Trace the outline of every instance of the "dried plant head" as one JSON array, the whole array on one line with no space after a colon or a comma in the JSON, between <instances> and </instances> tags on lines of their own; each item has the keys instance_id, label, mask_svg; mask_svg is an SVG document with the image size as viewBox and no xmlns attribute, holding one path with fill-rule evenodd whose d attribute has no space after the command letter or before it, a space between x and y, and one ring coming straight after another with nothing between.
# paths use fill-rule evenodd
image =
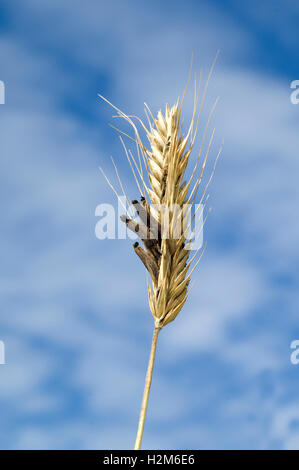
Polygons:
<instances>
[{"instance_id":1,"label":"dried plant head","mask_svg":"<svg viewBox=\"0 0 299 470\"><path fill-rule=\"evenodd\" d=\"M195 145L199 122L205 100L208 84L217 56L211 68L200 102L201 74L198 86L195 81L193 112L189 126L185 134L183 133L182 114L182 107L190 79L191 71L182 99L178 99L171 108L167 103L164 112L160 110L155 118L146 104L147 125L142 122L140 118L125 114L100 95L106 101L117 110L118 116L124 119L132 126L134 137L126 136L135 141L137 150L137 159L126 147L122 139L122 143L140 194L138 199L132 201L137 217L125 216L120 217L130 230L137 233L142 243L143 249L137 241L133 246L135 251L145 266L150 275L152 283L148 285L148 294L149 304L156 326L160 328L174 320L182 308L188 296L188 288L191 274L197 265L204 251L199 249L191 256L190 245L192 236L204 228L196 226L203 217L196 217L196 213L205 207L207 188L212 178L221 149L217 155L212 172L195 212L191 218L192 207L195 203L214 135L215 128L211 133L205 154L203 155L203 147L207 139L208 129L218 98L214 104L208 118L190 176L186 178L186 170ZM142 142L135 121L140 124L147 137L149 145L145 146ZM125 193L116 168L117 174L123 193ZM191 225L194 221L195 226L190 235Z\"/></svg>"},{"instance_id":2,"label":"dried plant head","mask_svg":"<svg viewBox=\"0 0 299 470\"><path fill-rule=\"evenodd\" d=\"M127 197L117 169L113 163L122 192L131 210L133 206L133 214L124 207L126 214L121 217L127 228L138 235L142 246L137 241L133 246L136 253L143 263L152 279L148 285L148 296L150 309L154 318L155 325L135 445L135 450L140 449L143 433L154 364L158 333L165 325L174 320L181 310L187 299L191 275L200 260L205 248L198 248L194 254L190 251L192 237L201 232L206 221L198 211L203 211L208 198L207 189L212 179L221 150L217 154L213 168L199 200L196 201L214 136L215 128L208 137L210 123L218 98L213 106L209 114L189 176L186 172L188 163L192 161L200 119L206 96L208 85L218 53L217 53L201 96L201 73L198 86L195 79L193 110L188 128L184 134L182 115L182 107L191 76L191 68L187 85L182 98L177 100L171 107L167 104L164 111L159 111L155 118L146 104L147 125L138 117L125 114L100 95L106 101L117 111L117 116L126 120L133 129L133 137L121 132L136 143L136 158L126 147L121 137L121 141L138 189L139 197L133 200L131 205ZM143 130L148 140L148 144L144 145L138 131L138 123ZM103 171L101 170L111 187L118 197L118 193Z\"/></svg>"}]
</instances>

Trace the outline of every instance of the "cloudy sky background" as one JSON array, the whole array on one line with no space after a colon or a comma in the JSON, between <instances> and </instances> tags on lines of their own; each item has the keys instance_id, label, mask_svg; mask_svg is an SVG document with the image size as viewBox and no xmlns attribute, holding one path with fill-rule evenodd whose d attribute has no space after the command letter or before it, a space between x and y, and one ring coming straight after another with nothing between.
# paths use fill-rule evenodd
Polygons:
<instances>
[{"instance_id":1,"label":"cloudy sky background","mask_svg":"<svg viewBox=\"0 0 299 470\"><path fill-rule=\"evenodd\" d=\"M113 180L112 154L131 198L137 198L136 189L117 134L111 127L113 110L96 96L101 93L126 112L144 117L144 100L154 112L181 95L194 51L194 70L205 79L218 48L221 52L210 85L200 132L201 136L206 116L217 95L221 97L210 128L217 127L207 175L211 169L220 144L224 138L224 149L209 193L212 210L203 235L209 246L193 278L194 284L188 303L177 319L161 332L143 448L204 449L299 449L299 367L290 363L290 341L299 338L299 222L298 217L299 195L299 107L290 103L290 83L298 78L298 31L299 10L297 1L238 2L234 1L104 1L13 0L1 2L0 21L1 78L6 85L6 104L0 107L1 131L1 283L0 339L6 343L6 365L0 365L0 449L64 449L131 448L134 441L153 326L147 303L145 273L128 240L96 240L95 233L95 207L103 202L117 203L97 167L101 166ZM191 93L185 105L186 117L191 116Z\"/></svg>"}]
</instances>

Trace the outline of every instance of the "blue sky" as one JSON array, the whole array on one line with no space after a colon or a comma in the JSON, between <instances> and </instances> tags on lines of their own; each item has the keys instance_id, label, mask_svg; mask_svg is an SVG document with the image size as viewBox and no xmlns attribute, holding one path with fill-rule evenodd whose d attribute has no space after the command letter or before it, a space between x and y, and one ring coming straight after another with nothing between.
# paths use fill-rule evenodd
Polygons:
<instances>
[{"instance_id":1,"label":"blue sky","mask_svg":"<svg viewBox=\"0 0 299 470\"><path fill-rule=\"evenodd\" d=\"M99 165L113 178L112 154L131 197L136 199L136 191L117 133L109 127L114 112L96 96L101 93L126 112L144 117L144 100L154 112L175 100L185 86L192 51L195 71L206 78L217 49L222 50L210 85L204 119L217 95L221 98L212 124L217 130L208 173L223 138L225 146L209 193L212 211L204 231L209 246L193 278L194 284L190 298L176 321L165 328L159 338L158 353L143 444L144 448L203 449L299 449L299 367L290 363L290 342L299 338L298 239L299 107L290 103L290 83L298 78L298 28L299 10L297 2L178 1L166 2L109 1L10 0L2 2L0 16L1 79L6 85L6 104L0 106L1 132L1 297L0 338L6 346L6 365L0 365L0 449L62 449L133 448L153 324L147 303L145 273L128 240L97 240L94 233L96 206L102 202L117 203L98 169ZM186 100L185 113L190 116L191 99Z\"/></svg>"}]
</instances>

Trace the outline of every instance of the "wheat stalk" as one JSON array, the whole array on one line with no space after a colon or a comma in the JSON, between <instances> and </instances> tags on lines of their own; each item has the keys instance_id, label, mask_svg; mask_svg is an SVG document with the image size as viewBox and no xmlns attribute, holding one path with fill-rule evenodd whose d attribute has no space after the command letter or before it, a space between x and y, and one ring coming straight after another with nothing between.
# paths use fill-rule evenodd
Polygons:
<instances>
[{"instance_id":1,"label":"wheat stalk","mask_svg":"<svg viewBox=\"0 0 299 470\"><path fill-rule=\"evenodd\" d=\"M207 150L200 163L210 121L216 105L212 107L203 135L198 155L191 176L185 180L185 173L190 156L195 144L199 120L206 95L207 87L217 56L213 64L199 105L200 78L198 88L195 83L193 114L186 135L183 134L181 114L186 90L181 101L179 100L170 108L167 103L164 114L160 110L155 119L146 104L146 112L148 119L148 128L138 117L137 119L146 133L149 143L149 148L143 145L133 118L125 114L101 96L106 101L117 110L118 116L128 121L134 130L134 140L137 149L138 161L122 142L140 194L140 201L134 199L132 203L139 218L124 216L120 217L128 228L139 235L143 248L136 241L134 250L145 266L151 277L152 285L148 285L148 298L155 325L135 445L136 450L140 449L141 445L156 352L158 334L163 327L174 320L181 310L188 296L188 288L191 274L199 262L204 251L197 257L198 251L190 258L190 241L182 227L190 229L190 208L194 203L201 181L214 135L214 128L208 143ZM206 191L214 173L217 160L220 154L220 149L213 169L200 201L205 206Z\"/></svg>"}]
</instances>

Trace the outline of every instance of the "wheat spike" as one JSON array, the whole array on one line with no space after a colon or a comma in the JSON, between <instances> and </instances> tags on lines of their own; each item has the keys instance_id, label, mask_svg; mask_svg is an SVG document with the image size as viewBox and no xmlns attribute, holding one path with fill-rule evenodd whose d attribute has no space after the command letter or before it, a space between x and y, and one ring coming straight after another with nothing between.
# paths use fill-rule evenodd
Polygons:
<instances>
[{"instance_id":1,"label":"wheat spike","mask_svg":"<svg viewBox=\"0 0 299 470\"><path fill-rule=\"evenodd\" d=\"M187 233L196 215L198 207L190 221L190 213L199 189L214 136L214 128L209 139L206 154L202 157L202 152L208 132L208 127L218 100L214 104L209 115L197 157L190 177L186 178L186 169L195 144L199 121L207 90L207 84L199 107L200 76L199 87L195 86L193 111L190 124L184 135L181 117L185 91L182 100L178 99L171 108L167 103L164 112L160 110L155 118L146 104L146 112L148 127L138 117L128 116L102 97L107 102L117 111L119 117L123 118L133 127L134 137L127 136L136 143L138 155L138 164L131 152L127 152L123 142L125 152L140 193L139 198L131 201L139 218L125 216L120 217L128 229L138 234L144 248L137 242L133 245L135 252L142 262L150 275L152 283L148 285L148 297L150 309L154 318L155 326L136 440L135 449L140 449L152 377L158 334L163 327L174 320L187 300L190 277L201 258L204 251L197 257L199 250L190 258L190 237ZM148 149L142 142L133 119L138 120L146 134L149 144ZM219 150L212 172L199 203L202 204L213 175L221 149ZM208 82L214 65L214 61L209 75Z\"/></svg>"},{"instance_id":2,"label":"wheat spike","mask_svg":"<svg viewBox=\"0 0 299 470\"><path fill-rule=\"evenodd\" d=\"M190 154L191 148L186 149L188 136L184 138L181 134L179 115L179 103L177 102L171 109L167 104L164 116L160 110L148 135L151 148L147 153L149 170L148 172L150 184L149 195L151 204L164 207L166 211L159 215L159 223L163 226L163 213L168 215L168 232L169 238L161 238L161 255L159 261L159 273L158 278L153 280L153 286L148 288L149 301L151 310L155 320L156 327L162 327L174 319L181 309L186 300L187 294L188 282L185 278L186 266L190 251L185 249L185 236L183 232L179 238L173 238L174 233L181 224L181 220L177 218L176 210L188 203L186 185L183 178ZM188 134L190 135L192 123Z\"/></svg>"},{"instance_id":3,"label":"wheat spike","mask_svg":"<svg viewBox=\"0 0 299 470\"><path fill-rule=\"evenodd\" d=\"M170 108L167 104L164 115L160 110L156 118L152 118L152 122L148 130L143 123L151 147L147 149L141 144L141 140L135 128L135 139L144 155L149 183L147 185L139 170L139 174L149 202L143 195L140 202L136 200L132 201L141 220L140 224L126 217L121 218L129 229L139 234L140 238L143 242L145 250L135 244L135 251L146 267L152 279L152 286L148 286L148 295L150 308L154 318L156 327L161 328L175 319L186 301L188 293L188 286L190 278L187 274L191 263L188 263L190 251L187 247L186 233L181 229L184 225L184 220L190 213L183 208L194 201L200 182L214 134L214 129L198 176L193 184L193 190L188 194L195 171L188 181L184 180L185 171L195 142L196 129L193 136L197 98L194 99L194 110L189 128L185 136L182 133L182 125L180 120L182 103L178 101ZM167 214L167 237L163 237L164 225L164 218ZM152 233L152 227L156 223L157 230ZM124 116L130 122L131 118Z\"/></svg>"}]
</instances>

